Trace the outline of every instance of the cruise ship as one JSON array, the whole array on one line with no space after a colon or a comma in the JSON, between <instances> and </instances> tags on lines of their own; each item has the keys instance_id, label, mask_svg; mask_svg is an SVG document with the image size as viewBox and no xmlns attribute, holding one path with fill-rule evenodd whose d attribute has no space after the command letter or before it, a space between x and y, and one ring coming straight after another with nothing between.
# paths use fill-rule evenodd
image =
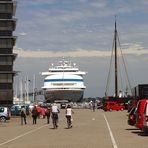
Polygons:
<instances>
[{"instance_id":1,"label":"cruise ship","mask_svg":"<svg viewBox=\"0 0 148 148\"><path fill-rule=\"evenodd\" d=\"M82 100L83 98L84 91L86 87L84 84L83 77L86 73L87 72L81 71L80 71L76 64L68 60L65 60L64 58L60 61L59 61L57 65L51 64L51 66L48 71L49 72L42 72L42 75L45 76L44 82L44 86L42 88L45 98L46 101L49 102L53 102L56 100L67 100L70 102L78 102Z\"/></svg>"}]
</instances>

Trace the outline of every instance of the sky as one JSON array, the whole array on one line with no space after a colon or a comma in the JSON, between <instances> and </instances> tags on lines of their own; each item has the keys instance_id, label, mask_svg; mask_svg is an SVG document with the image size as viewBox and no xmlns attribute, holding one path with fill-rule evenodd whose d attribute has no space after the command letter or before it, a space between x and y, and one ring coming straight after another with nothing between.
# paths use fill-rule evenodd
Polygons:
<instances>
[{"instance_id":1,"label":"sky","mask_svg":"<svg viewBox=\"0 0 148 148\"><path fill-rule=\"evenodd\" d=\"M17 53L18 55L14 63L14 70L19 71L18 75L14 79L14 89L19 89L19 78L25 79L26 75L31 80L29 85L30 92L33 87L33 75L36 75L36 88L40 90L43 85L44 78L40 72L47 71L51 64L56 62L63 57L67 57L72 61L76 63L80 70L88 72L84 77L86 89L84 93L84 97L100 97L104 96L107 83L107 79L108 75L111 56L111 52L113 43L114 29L115 15L116 17L118 34L120 42L120 46L126 62L129 79L132 87L133 87L139 84L148 83L147 74L148 76L148 23L148 1L144 0L76 0L18 0L16 12L17 24L14 34L17 38L16 44L14 48L14 53ZM111 78L110 86L108 91L109 95L114 95L114 80ZM123 89L128 85L126 83ZM124 78L122 81L125 82Z\"/></svg>"}]
</instances>

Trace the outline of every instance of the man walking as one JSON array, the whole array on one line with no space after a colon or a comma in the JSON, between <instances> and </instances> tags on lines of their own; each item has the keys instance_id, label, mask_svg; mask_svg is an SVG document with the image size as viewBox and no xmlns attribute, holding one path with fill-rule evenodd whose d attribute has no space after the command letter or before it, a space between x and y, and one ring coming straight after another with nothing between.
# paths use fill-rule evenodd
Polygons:
<instances>
[{"instance_id":1,"label":"man walking","mask_svg":"<svg viewBox=\"0 0 148 148\"><path fill-rule=\"evenodd\" d=\"M27 124L26 119L26 111L25 106L22 106L21 109L21 125L22 125L24 124L22 123Z\"/></svg>"},{"instance_id":2,"label":"man walking","mask_svg":"<svg viewBox=\"0 0 148 148\"><path fill-rule=\"evenodd\" d=\"M60 112L58 107L55 102L52 106L52 110L51 108L52 114L52 118L53 124L53 128L57 128L58 126L57 122L58 124L58 113Z\"/></svg>"},{"instance_id":3,"label":"man walking","mask_svg":"<svg viewBox=\"0 0 148 148\"><path fill-rule=\"evenodd\" d=\"M32 111L33 124L37 124L37 118L39 114L37 108L37 106L35 105Z\"/></svg>"},{"instance_id":4,"label":"man walking","mask_svg":"<svg viewBox=\"0 0 148 148\"><path fill-rule=\"evenodd\" d=\"M50 106L47 106L46 110L45 108L45 114L47 118L47 124L51 123L50 122L50 116L51 110Z\"/></svg>"}]
</instances>

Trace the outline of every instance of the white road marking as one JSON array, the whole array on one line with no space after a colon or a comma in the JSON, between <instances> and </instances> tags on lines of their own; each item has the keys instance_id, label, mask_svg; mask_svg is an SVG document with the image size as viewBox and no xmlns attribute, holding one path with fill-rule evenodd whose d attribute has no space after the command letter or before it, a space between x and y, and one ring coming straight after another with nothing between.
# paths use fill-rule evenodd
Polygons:
<instances>
[{"instance_id":1,"label":"white road marking","mask_svg":"<svg viewBox=\"0 0 148 148\"><path fill-rule=\"evenodd\" d=\"M9 140L2 143L0 143L0 146L7 144L20 138L34 132L48 125L44 125L42 126L41 126L35 129L29 131L25 133L15 137L15 138Z\"/></svg>"},{"instance_id":2,"label":"white road marking","mask_svg":"<svg viewBox=\"0 0 148 148\"><path fill-rule=\"evenodd\" d=\"M105 115L104 114L104 118L106 122L110 135L112 143L114 148L118 148L118 146L117 145L114 137L109 124L107 119Z\"/></svg>"}]
</instances>

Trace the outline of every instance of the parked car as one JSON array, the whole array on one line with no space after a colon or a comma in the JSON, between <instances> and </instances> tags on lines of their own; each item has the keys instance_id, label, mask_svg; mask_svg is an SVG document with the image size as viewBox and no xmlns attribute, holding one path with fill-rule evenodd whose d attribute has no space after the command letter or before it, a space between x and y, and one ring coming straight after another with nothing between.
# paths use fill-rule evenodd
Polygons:
<instances>
[{"instance_id":1,"label":"parked car","mask_svg":"<svg viewBox=\"0 0 148 148\"><path fill-rule=\"evenodd\" d=\"M137 106L136 118L136 122L135 126L140 129L142 129L143 125L144 117L144 111L147 100L145 99L141 99L143 100L139 100Z\"/></svg>"},{"instance_id":2,"label":"parked car","mask_svg":"<svg viewBox=\"0 0 148 148\"><path fill-rule=\"evenodd\" d=\"M143 122L142 131L146 133L148 132L148 100L147 100L145 105L144 112L144 118Z\"/></svg>"},{"instance_id":3,"label":"parked car","mask_svg":"<svg viewBox=\"0 0 148 148\"><path fill-rule=\"evenodd\" d=\"M136 121L136 116L137 108L135 107L131 109L128 115L128 121L127 121L129 125L133 125L131 126L135 125Z\"/></svg>"},{"instance_id":4,"label":"parked car","mask_svg":"<svg viewBox=\"0 0 148 148\"><path fill-rule=\"evenodd\" d=\"M124 105L119 104L116 102L106 102L103 107L104 111L109 111L116 110L116 111L120 110L124 110Z\"/></svg>"},{"instance_id":5,"label":"parked car","mask_svg":"<svg viewBox=\"0 0 148 148\"><path fill-rule=\"evenodd\" d=\"M61 103L61 109L65 109L67 105L66 103Z\"/></svg>"},{"instance_id":6,"label":"parked car","mask_svg":"<svg viewBox=\"0 0 148 148\"><path fill-rule=\"evenodd\" d=\"M16 104L18 105L13 105L11 108L11 115L19 116L21 111L21 107L24 106L25 106L26 110L26 113L28 116L29 112L29 105L23 104Z\"/></svg>"},{"instance_id":7,"label":"parked car","mask_svg":"<svg viewBox=\"0 0 148 148\"><path fill-rule=\"evenodd\" d=\"M10 111L8 107L0 107L0 121L2 122L6 122L6 120L10 120L11 115Z\"/></svg>"},{"instance_id":8,"label":"parked car","mask_svg":"<svg viewBox=\"0 0 148 148\"><path fill-rule=\"evenodd\" d=\"M11 108L11 115L19 116L20 114L21 109L21 105L13 105Z\"/></svg>"}]
</instances>

